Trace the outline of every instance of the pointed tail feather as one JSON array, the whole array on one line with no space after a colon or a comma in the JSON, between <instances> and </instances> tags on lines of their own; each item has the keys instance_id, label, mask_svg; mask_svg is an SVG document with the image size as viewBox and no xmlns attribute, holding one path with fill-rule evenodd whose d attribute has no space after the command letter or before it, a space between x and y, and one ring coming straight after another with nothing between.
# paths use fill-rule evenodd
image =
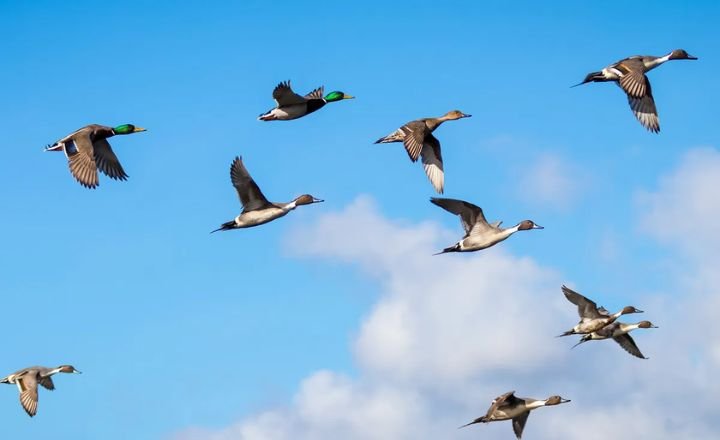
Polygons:
<instances>
[{"instance_id":1,"label":"pointed tail feather","mask_svg":"<svg viewBox=\"0 0 720 440\"><path fill-rule=\"evenodd\" d=\"M460 252L460 244L458 243L454 245L446 248L444 249L440 252L433 254L432 253L433 256L451 252Z\"/></svg>"},{"instance_id":2,"label":"pointed tail feather","mask_svg":"<svg viewBox=\"0 0 720 440\"><path fill-rule=\"evenodd\" d=\"M471 422L466 424L459 427L457 428L460 429L474 424L481 423L486 423L488 422L485 416L483 416Z\"/></svg>"},{"instance_id":3,"label":"pointed tail feather","mask_svg":"<svg viewBox=\"0 0 720 440\"><path fill-rule=\"evenodd\" d=\"M592 72L587 75L585 79L581 82L572 86L571 87L571 88L575 87L591 82L603 82L608 81L602 73L603 72Z\"/></svg>"},{"instance_id":4,"label":"pointed tail feather","mask_svg":"<svg viewBox=\"0 0 720 440\"><path fill-rule=\"evenodd\" d=\"M236 225L234 220L230 221L222 224L220 228L217 229L210 232L211 234L220 231L230 230L236 228Z\"/></svg>"}]
</instances>

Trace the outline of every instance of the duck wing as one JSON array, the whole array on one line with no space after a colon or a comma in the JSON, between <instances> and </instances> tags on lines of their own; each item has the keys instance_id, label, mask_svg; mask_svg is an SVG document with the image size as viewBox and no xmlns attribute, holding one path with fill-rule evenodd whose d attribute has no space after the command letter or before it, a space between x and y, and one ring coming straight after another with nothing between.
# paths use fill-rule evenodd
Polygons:
<instances>
[{"instance_id":1,"label":"duck wing","mask_svg":"<svg viewBox=\"0 0 720 440\"><path fill-rule=\"evenodd\" d=\"M521 439L524 428L530 413L529 411L528 411L512 419L512 423L513 429L517 439Z\"/></svg>"},{"instance_id":2,"label":"duck wing","mask_svg":"<svg viewBox=\"0 0 720 440\"><path fill-rule=\"evenodd\" d=\"M306 102L307 100L303 97L295 93L292 89L289 80L280 83L275 87L272 94L273 98L276 102L278 107L301 104Z\"/></svg>"},{"instance_id":3,"label":"duck wing","mask_svg":"<svg viewBox=\"0 0 720 440\"><path fill-rule=\"evenodd\" d=\"M623 349L629 353L634 356L642 359L646 359L637 346L633 339L628 333L617 336L613 337L613 338Z\"/></svg>"},{"instance_id":4,"label":"duck wing","mask_svg":"<svg viewBox=\"0 0 720 440\"><path fill-rule=\"evenodd\" d=\"M648 130L655 133L659 132L659 120L649 80L644 73L644 66L640 58L630 58L617 63L614 67L620 75L618 85L624 90L627 95L629 104L634 114L640 123Z\"/></svg>"},{"instance_id":5,"label":"duck wing","mask_svg":"<svg viewBox=\"0 0 720 440\"><path fill-rule=\"evenodd\" d=\"M261 209L271 204L265 197L258 186L248 173L242 161L241 157L236 157L231 166L230 171L231 181L237 192L243 207L243 212Z\"/></svg>"},{"instance_id":6,"label":"duck wing","mask_svg":"<svg viewBox=\"0 0 720 440\"><path fill-rule=\"evenodd\" d=\"M606 317L599 313L596 303L590 300L582 295L563 285L561 288L566 298L572 303L578 306L578 313L581 319L594 319Z\"/></svg>"},{"instance_id":7,"label":"duck wing","mask_svg":"<svg viewBox=\"0 0 720 440\"><path fill-rule=\"evenodd\" d=\"M21 404L29 416L32 417L37 414L38 397L37 386L38 384L36 376L33 372L29 372L16 379L16 383L20 392L19 399Z\"/></svg>"},{"instance_id":8,"label":"duck wing","mask_svg":"<svg viewBox=\"0 0 720 440\"><path fill-rule=\"evenodd\" d=\"M304 99L308 100L313 99L323 99L324 95L324 86L320 86L309 93L305 95Z\"/></svg>"},{"instance_id":9,"label":"duck wing","mask_svg":"<svg viewBox=\"0 0 720 440\"><path fill-rule=\"evenodd\" d=\"M416 121L411 121L400 127L398 131L402 132L403 143L410 158L413 162L417 161L423 148L427 134L429 134L426 124L423 121L420 120Z\"/></svg>"},{"instance_id":10,"label":"duck wing","mask_svg":"<svg viewBox=\"0 0 720 440\"><path fill-rule=\"evenodd\" d=\"M457 215L460 217L463 228L467 235L477 232L478 228L488 228L489 226L486 220L483 212L481 208L471 203L457 199L439 198L431 198L431 202L449 212Z\"/></svg>"},{"instance_id":11,"label":"duck wing","mask_svg":"<svg viewBox=\"0 0 720 440\"><path fill-rule=\"evenodd\" d=\"M94 156L97 168L107 176L116 180L127 180L128 175L125 172L107 140L103 138L93 141Z\"/></svg>"},{"instance_id":12,"label":"duck wing","mask_svg":"<svg viewBox=\"0 0 720 440\"><path fill-rule=\"evenodd\" d=\"M489 409L486 415L488 419L494 414L496 410L505 406L512 406L516 404L518 399L514 395L514 391L510 391L498 397L493 400Z\"/></svg>"},{"instance_id":13,"label":"duck wing","mask_svg":"<svg viewBox=\"0 0 720 440\"><path fill-rule=\"evenodd\" d=\"M94 148L90 136L90 131L82 129L72 135L65 143L65 152L68 159L70 171L77 181L82 185L88 188L96 188L99 184L97 166L94 157Z\"/></svg>"},{"instance_id":14,"label":"duck wing","mask_svg":"<svg viewBox=\"0 0 720 440\"><path fill-rule=\"evenodd\" d=\"M426 137L421 150L422 163L427 176L437 193L442 194L444 190L444 174L440 142L430 132Z\"/></svg>"}]
</instances>

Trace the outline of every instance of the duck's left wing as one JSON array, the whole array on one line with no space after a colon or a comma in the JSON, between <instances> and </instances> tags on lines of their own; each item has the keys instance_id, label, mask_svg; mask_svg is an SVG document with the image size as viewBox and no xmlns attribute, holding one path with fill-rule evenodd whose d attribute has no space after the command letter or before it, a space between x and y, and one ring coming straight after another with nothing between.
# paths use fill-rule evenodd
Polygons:
<instances>
[{"instance_id":1,"label":"duck's left wing","mask_svg":"<svg viewBox=\"0 0 720 440\"><path fill-rule=\"evenodd\" d=\"M526 423L529 416L530 412L528 411L512 419L512 423L513 429L517 439L520 439Z\"/></svg>"},{"instance_id":2,"label":"duck's left wing","mask_svg":"<svg viewBox=\"0 0 720 440\"><path fill-rule=\"evenodd\" d=\"M241 157L236 157L231 166L230 173L231 181L237 192L244 210L249 211L257 210L269 205L270 203L263 194L258 186L252 178L244 165Z\"/></svg>"},{"instance_id":3,"label":"duck's left wing","mask_svg":"<svg viewBox=\"0 0 720 440\"><path fill-rule=\"evenodd\" d=\"M272 93L273 98L276 102L278 107L300 104L307 102L305 98L295 93L292 89L289 80L279 83L275 88Z\"/></svg>"},{"instance_id":4,"label":"duck's left wing","mask_svg":"<svg viewBox=\"0 0 720 440\"><path fill-rule=\"evenodd\" d=\"M462 200L445 198L431 198L431 202L449 212L459 216L464 230L465 230L466 234L470 234L478 224L488 225L482 209L478 206Z\"/></svg>"},{"instance_id":5,"label":"duck's left wing","mask_svg":"<svg viewBox=\"0 0 720 440\"><path fill-rule=\"evenodd\" d=\"M643 64L641 58L630 58L617 63L613 68L619 73L620 77L618 84L627 94L629 104L638 121L646 128L652 132L659 133L659 120L649 80L643 72Z\"/></svg>"},{"instance_id":6,"label":"duck's left wing","mask_svg":"<svg viewBox=\"0 0 720 440\"><path fill-rule=\"evenodd\" d=\"M440 143L438 139L431 134L426 136L425 141L422 147L421 154L422 163L427 176L437 193L442 194L444 191L444 174Z\"/></svg>"},{"instance_id":7,"label":"duck's left wing","mask_svg":"<svg viewBox=\"0 0 720 440\"><path fill-rule=\"evenodd\" d=\"M632 337L628 334L623 334L613 338L623 349L629 353L634 356L642 359L646 359L637 346Z\"/></svg>"}]
</instances>

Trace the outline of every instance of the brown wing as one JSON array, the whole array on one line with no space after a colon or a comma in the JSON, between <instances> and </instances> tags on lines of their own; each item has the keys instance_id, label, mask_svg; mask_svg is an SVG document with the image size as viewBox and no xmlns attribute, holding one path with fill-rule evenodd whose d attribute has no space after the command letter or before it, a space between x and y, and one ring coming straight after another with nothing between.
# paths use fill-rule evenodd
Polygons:
<instances>
[{"instance_id":1,"label":"brown wing","mask_svg":"<svg viewBox=\"0 0 720 440\"><path fill-rule=\"evenodd\" d=\"M567 299L578 307L578 313L580 318L594 319L604 317L604 316L599 313L596 303L592 301L575 291L563 285L561 289Z\"/></svg>"},{"instance_id":2,"label":"brown wing","mask_svg":"<svg viewBox=\"0 0 720 440\"><path fill-rule=\"evenodd\" d=\"M413 162L417 161L419 157L425 142L426 135L430 133L427 128L426 124L422 121L412 121L399 128L404 134L403 143L410 158Z\"/></svg>"},{"instance_id":3,"label":"brown wing","mask_svg":"<svg viewBox=\"0 0 720 440\"><path fill-rule=\"evenodd\" d=\"M500 408L504 405L514 405L517 399L514 395L514 391L510 391L494 399L486 415L486 418L490 418L498 408Z\"/></svg>"},{"instance_id":4,"label":"brown wing","mask_svg":"<svg viewBox=\"0 0 720 440\"><path fill-rule=\"evenodd\" d=\"M66 142L65 152L68 158L69 166L71 172L77 181L82 185L88 188L96 188L99 182L96 163L94 157L94 148L89 135L86 131L78 131L69 141L71 145Z\"/></svg>"},{"instance_id":5,"label":"brown wing","mask_svg":"<svg viewBox=\"0 0 720 440\"><path fill-rule=\"evenodd\" d=\"M249 174L242 161L242 157L236 157L231 166L230 171L231 181L237 192L243 207L243 211L251 211L263 208L270 204L261 191L258 186Z\"/></svg>"},{"instance_id":6,"label":"brown wing","mask_svg":"<svg viewBox=\"0 0 720 440\"><path fill-rule=\"evenodd\" d=\"M618 84L627 94L629 104L634 114L640 123L650 131L656 133L660 131L658 115L649 80L644 73L644 67L640 59L628 59L617 63L614 67L621 75Z\"/></svg>"},{"instance_id":7,"label":"brown wing","mask_svg":"<svg viewBox=\"0 0 720 440\"><path fill-rule=\"evenodd\" d=\"M19 398L21 404L29 416L32 417L37 413L38 398L37 385L37 380L34 374L29 373L22 376L16 380L20 393Z\"/></svg>"},{"instance_id":8,"label":"brown wing","mask_svg":"<svg viewBox=\"0 0 720 440\"><path fill-rule=\"evenodd\" d=\"M272 95L276 102L278 107L298 104L306 102L306 99L299 95L294 92L291 87L289 80L284 82L279 83L275 88Z\"/></svg>"},{"instance_id":9,"label":"brown wing","mask_svg":"<svg viewBox=\"0 0 720 440\"><path fill-rule=\"evenodd\" d=\"M126 174L119 161L112 149L107 139L98 139L93 142L95 161L98 169L110 178L117 180L127 180L128 175Z\"/></svg>"},{"instance_id":10,"label":"brown wing","mask_svg":"<svg viewBox=\"0 0 720 440\"><path fill-rule=\"evenodd\" d=\"M40 377L39 382L39 384L45 388L46 389L51 391L55 389L55 387L51 377L49 376L45 376L47 377Z\"/></svg>"},{"instance_id":11,"label":"brown wing","mask_svg":"<svg viewBox=\"0 0 720 440\"><path fill-rule=\"evenodd\" d=\"M438 198L431 198L431 202L449 212L457 215L460 217L463 228L468 235L479 225L485 225L485 227L489 227L484 215L483 211L480 207L468 202L456 199Z\"/></svg>"},{"instance_id":12,"label":"brown wing","mask_svg":"<svg viewBox=\"0 0 720 440\"><path fill-rule=\"evenodd\" d=\"M437 193L442 194L444 191L444 172L441 151L440 141L430 133L426 137L421 152L422 163L427 176Z\"/></svg>"},{"instance_id":13,"label":"brown wing","mask_svg":"<svg viewBox=\"0 0 720 440\"><path fill-rule=\"evenodd\" d=\"M642 359L646 359L642 353L635 343L632 337L628 334L622 334L624 335L617 336L613 338L623 349L629 353L634 356Z\"/></svg>"},{"instance_id":14,"label":"brown wing","mask_svg":"<svg viewBox=\"0 0 720 440\"><path fill-rule=\"evenodd\" d=\"M514 432L517 438L517 439L521 439L524 428L530 413L529 411L528 411L512 419L512 423Z\"/></svg>"}]
</instances>

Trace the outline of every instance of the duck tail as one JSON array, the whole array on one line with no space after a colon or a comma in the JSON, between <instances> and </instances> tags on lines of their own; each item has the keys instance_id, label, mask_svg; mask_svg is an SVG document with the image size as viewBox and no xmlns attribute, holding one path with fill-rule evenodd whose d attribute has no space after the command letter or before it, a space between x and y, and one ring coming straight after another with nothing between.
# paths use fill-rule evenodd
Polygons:
<instances>
[{"instance_id":1,"label":"duck tail","mask_svg":"<svg viewBox=\"0 0 720 440\"><path fill-rule=\"evenodd\" d=\"M269 121L277 119L273 114L271 109L270 111L267 112L260 115L259 114L258 120L265 121Z\"/></svg>"},{"instance_id":2,"label":"duck tail","mask_svg":"<svg viewBox=\"0 0 720 440\"><path fill-rule=\"evenodd\" d=\"M488 421L486 416L481 416L483 417L478 418L471 422L466 424L459 427L457 428L460 429L474 424L481 423L487 423Z\"/></svg>"},{"instance_id":3,"label":"duck tail","mask_svg":"<svg viewBox=\"0 0 720 440\"><path fill-rule=\"evenodd\" d=\"M375 144L384 143L402 142L403 140L404 135L402 131L398 130L386 136L380 138L374 142Z\"/></svg>"},{"instance_id":4,"label":"duck tail","mask_svg":"<svg viewBox=\"0 0 720 440\"><path fill-rule=\"evenodd\" d=\"M579 342L574 345L570 348L574 348L581 344L591 340L591 336L589 333L588 335L584 335Z\"/></svg>"},{"instance_id":5,"label":"duck tail","mask_svg":"<svg viewBox=\"0 0 720 440\"><path fill-rule=\"evenodd\" d=\"M574 330L570 330L563 333L555 337L561 337L568 336L576 334Z\"/></svg>"},{"instance_id":6,"label":"duck tail","mask_svg":"<svg viewBox=\"0 0 720 440\"><path fill-rule=\"evenodd\" d=\"M585 79L581 82L570 87L575 87L591 82L604 82L609 81L603 74L603 73L599 71L597 72L592 72L587 75L586 75Z\"/></svg>"},{"instance_id":7,"label":"duck tail","mask_svg":"<svg viewBox=\"0 0 720 440\"><path fill-rule=\"evenodd\" d=\"M234 220L230 221L222 224L220 228L217 229L210 232L211 234L220 231L235 229L236 225Z\"/></svg>"},{"instance_id":8,"label":"duck tail","mask_svg":"<svg viewBox=\"0 0 720 440\"><path fill-rule=\"evenodd\" d=\"M454 245L446 248L444 249L440 252L433 254L433 256L438 255L444 254L445 253L456 252L460 252L460 244L458 243Z\"/></svg>"}]
</instances>

